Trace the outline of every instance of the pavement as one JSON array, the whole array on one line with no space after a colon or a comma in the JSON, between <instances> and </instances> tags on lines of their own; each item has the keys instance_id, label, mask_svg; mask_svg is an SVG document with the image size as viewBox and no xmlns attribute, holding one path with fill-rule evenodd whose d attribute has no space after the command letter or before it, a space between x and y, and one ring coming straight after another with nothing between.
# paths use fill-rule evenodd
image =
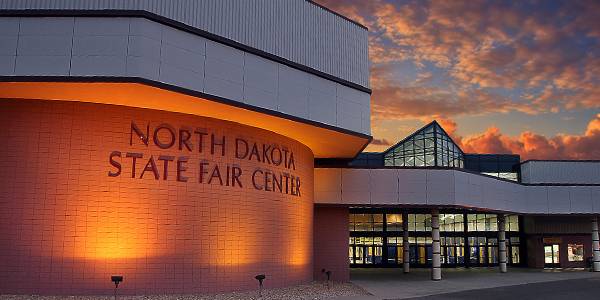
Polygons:
<instances>
[{"instance_id":1,"label":"pavement","mask_svg":"<svg viewBox=\"0 0 600 300\"><path fill-rule=\"evenodd\" d=\"M578 292L588 295L593 299L599 295L600 289L600 274L579 269L559 269L545 270L521 268L509 268L508 273L500 274L497 268L471 268L443 269L443 279L439 281L430 281L430 271L426 269L412 269L409 274L403 274L402 269L365 269L351 269L351 282L362 288L370 294L369 296L350 296L334 298L338 300L356 300L407 299L413 298L432 299L506 299L514 295L515 299L539 298L558 299L564 299L566 295L571 295ZM547 295L542 297L540 293L544 291Z\"/></svg>"},{"instance_id":2,"label":"pavement","mask_svg":"<svg viewBox=\"0 0 600 300\"><path fill-rule=\"evenodd\" d=\"M537 299L552 300L575 299L597 299L600 294L600 278L584 278L582 279L576 279L555 281L539 283L532 283L513 286L474 290L452 293L441 294L430 296L420 297L411 299L428 300L457 299L469 299L478 300L482 299L491 300L522 299Z\"/></svg>"}]
</instances>

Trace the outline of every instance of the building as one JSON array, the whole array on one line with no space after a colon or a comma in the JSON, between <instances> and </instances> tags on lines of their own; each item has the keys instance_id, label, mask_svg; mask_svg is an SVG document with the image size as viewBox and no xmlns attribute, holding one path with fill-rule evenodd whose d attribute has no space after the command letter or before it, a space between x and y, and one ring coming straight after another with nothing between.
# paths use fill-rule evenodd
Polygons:
<instances>
[{"instance_id":1,"label":"building","mask_svg":"<svg viewBox=\"0 0 600 300\"><path fill-rule=\"evenodd\" d=\"M407 272L412 267L436 267L436 260L443 267L499 266L504 272L506 265L538 268L549 267L585 267L593 254L592 236L599 204L600 161L544 161L532 160L521 162L518 155L464 153L438 123L433 121L382 153L362 153L352 160L317 159L315 173L316 223L321 217L329 223L334 222L334 213L340 219L338 227L349 223L348 259L351 267L404 267ZM341 238L338 245L329 247L341 248ZM320 263L333 260L330 256ZM321 243L330 244L324 237ZM315 235L320 236L319 230L315 229ZM322 259L316 255L315 261Z\"/></svg>"},{"instance_id":2,"label":"building","mask_svg":"<svg viewBox=\"0 0 600 300\"><path fill-rule=\"evenodd\" d=\"M266 287L279 287L323 279L322 269L331 270L334 280L348 280L350 267L432 267L433 279L441 279L442 267L499 265L504 272L507 264L533 267L556 266L584 266L586 259L594 254L594 270L600 271L596 215L600 212L600 165L596 161L519 161L518 156L465 154L435 121L383 153L361 153L371 140L367 28L308 0L104 1L0 1L0 136L4 144L0 151L0 292L4 294L112 294L111 275L122 275L121 294L204 293L256 288L255 275L266 274Z\"/></svg>"}]
</instances>

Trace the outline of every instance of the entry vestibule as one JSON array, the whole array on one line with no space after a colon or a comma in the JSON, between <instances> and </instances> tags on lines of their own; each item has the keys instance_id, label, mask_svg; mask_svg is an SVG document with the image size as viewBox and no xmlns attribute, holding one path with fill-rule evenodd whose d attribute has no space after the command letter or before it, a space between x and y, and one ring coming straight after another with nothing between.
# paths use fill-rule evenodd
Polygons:
<instances>
[{"instance_id":1,"label":"entry vestibule","mask_svg":"<svg viewBox=\"0 0 600 300\"><path fill-rule=\"evenodd\" d=\"M417 267L431 267L433 260L433 248L431 216L430 211L414 209L368 208L350 208L349 225L350 236L349 245L349 262L351 267L396 267L408 270L410 266ZM446 211L442 210L439 215L440 249L440 258L442 267L479 266L495 266L500 264L498 220L498 214L487 214L467 213L463 211ZM521 255L521 233L519 229L519 215L507 215L505 219L506 261L509 265L518 265L522 264Z\"/></svg>"}]
</instances>

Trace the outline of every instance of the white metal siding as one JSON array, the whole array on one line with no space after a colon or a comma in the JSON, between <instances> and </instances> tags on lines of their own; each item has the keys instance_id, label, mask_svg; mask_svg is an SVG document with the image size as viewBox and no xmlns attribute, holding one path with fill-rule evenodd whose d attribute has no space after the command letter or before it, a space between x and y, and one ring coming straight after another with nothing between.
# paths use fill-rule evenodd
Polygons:
<instances>
[{"instance_id":1,"label":"white metal siding","mask_svg":"<svg viewBox=\"0 0 600 300\"><path fill-rule=\"evenodd\" d=\"M144 10L229 39L283 58L365 87L369 87L368 44L367 30L310 2L303 0L162 0L0 0L0 9L56 9L95 10L109 9L122 10Z\"/></svg>"},{"instance_id":2,"label":"white metal siding","mask_svg":"<svg viewBox=\"0 0 600 300\"><path fill-rule=\"evenodd\" d=\"M527 183L535 184L542 183L569 184L600 184L600 161L529 161L521 164L522 174L522 182Z\"/></svg>"},{"instance_id":3,"label":"white metal siding","mask_svg":"<svg viewBox=\"0 0 600 300\"><path fill-rule=\"evenodd\" d=\"M187 32L143 18L67 17L0 17L0 76L86 76L139 77L209 94L296 117L366 134L371 134L368 119L370 115L370 95L332 81Z\"/></svg>"},{"instance_id":4,"label":"white metal siding","mask_svg":"<svg viewBox=\"0 0 600 300\"><path fill-rule=\"evenodd\" d=\"M600 214L600 186L530 186L457 170L413 169L361 169L315 168L314 203L319 204L359 205L413 205L437 207L442 206L455 206L529 214Z\"/></svg>"}]
</instances>

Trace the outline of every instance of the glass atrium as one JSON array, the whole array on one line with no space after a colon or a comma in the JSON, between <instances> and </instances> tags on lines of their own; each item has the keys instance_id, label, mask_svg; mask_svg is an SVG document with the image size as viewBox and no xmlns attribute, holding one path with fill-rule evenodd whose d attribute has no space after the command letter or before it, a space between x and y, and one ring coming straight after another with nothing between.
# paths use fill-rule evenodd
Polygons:
<instances>
[{"instance_id":1,"label":"glass atrium","mask_svg":"<svg viewBox=\"0 0 600 300\"><path fill-rule=\"evenodd\" d=\"M384 152L384 166L419 167L449 167L464 168L464 154L460 148L455 144L449 136L437 122L433 121L427 125Z\"/></svg>"}]
</instances>

